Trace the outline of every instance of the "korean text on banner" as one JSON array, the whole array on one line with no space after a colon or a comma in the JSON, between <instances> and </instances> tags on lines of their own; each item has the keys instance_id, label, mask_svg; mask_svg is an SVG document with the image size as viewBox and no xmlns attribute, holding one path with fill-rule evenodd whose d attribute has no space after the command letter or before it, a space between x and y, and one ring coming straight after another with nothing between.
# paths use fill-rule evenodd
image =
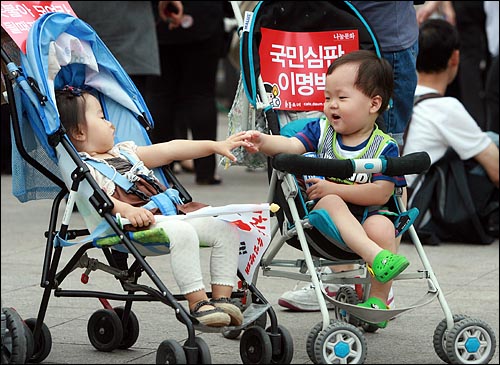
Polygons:
<instances>
[{"instance_id":1,"label":"korean text on banner","mask_svg":"<svg viewBox=\"0 0 500 365\"><path fill-rule=\"evenodd\" d=\"M217 218L230 222L235 225L238 229L240 239L239 246L239 258L238 267L241 274L247 282L251 283L255 271L259 266L262 257L269 246L271 238L270 213L270 209L263 209L263 210L226 215L221 215Z\"/></svg>"},{"instance_id":2,"label":"korean text on banner","mask_svg":"<svg viewBox=\"0 0 500 365\"><path fill-rule=\"evenodd\" d=\"M1 26L6 31L22 52L26 53L26 42L30 28L36 20L46 13L53 12L63 12L68 13L76 17L76 15L67 1L1 1Z\"/></svg>"},{"instance_id":3,"label":"korean text on banner","mask_svg":"<svg viewBox=\"0 0 500 365\"><path fill-rule=\"evenodd\" d=\"M289 32L265 28L261 28L262 38L259 48L259 54L261 66L261 74L271 105L273 109L302 111L307 110L323 110L326 72L331 62L342 55L359 49L359 38L357 29L314 32Z\"/></svg>"},{"instance_id":4,"label":"korean text on banner","mask_svg":"<svg viewBox=\"0 0 500 365\"><path fill-rule=\"evenodd\" d=\"M239 255L238 268L244 279L248 282L252 282L253 276L255 271L259 266L262 257L270 244L271 238L271 234L270 211L275 212L280 208L275 204L262 203L260 204L233 204L215 207L209 206L188 213L184 215L155 216L156 222L171 220L213 216L230 223L237 227L239 235ZM131 223L126 219L122 219L120 216L119 221L122 226Z\"/></svg>"}]
</instances>

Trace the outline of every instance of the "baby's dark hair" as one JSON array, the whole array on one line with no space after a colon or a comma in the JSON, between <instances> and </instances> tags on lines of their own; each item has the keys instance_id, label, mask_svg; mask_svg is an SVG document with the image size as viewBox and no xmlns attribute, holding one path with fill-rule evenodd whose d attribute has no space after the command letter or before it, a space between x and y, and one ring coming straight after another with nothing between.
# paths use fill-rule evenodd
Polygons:
<instances>
[{"instance_id":1,"label":"baby's dark hair","mask_svg":"<svg viewBox=\"0 0 500 365\"><path fill-rule=\"evenodd\" d=\"M359 64L358 73L354 85L357 89L370 98L380 94L382 99L382 103L378 113L380 115L388 108L389 101L392 96L394 88L393 70L389 62L383 58L377 56L375 52L367 50L358 50L343 55L332 62L327 71L327 75L332 74L334 70L343 65L355 63Z\"/></svg>"},{"instance_id":2,"label":"baby's dark hair","mask_svg":"<svg viewBox=\"0 0 500 365\"><path fill-rule=\"evenodd\" d=\"M61 123L66 130L69 136L78 131L79 124L85 122L85 94L91 94L87 91L71 86L65 86L63 89L55 91L57 107L58 109Z\"/></svg>"}]
</instances>

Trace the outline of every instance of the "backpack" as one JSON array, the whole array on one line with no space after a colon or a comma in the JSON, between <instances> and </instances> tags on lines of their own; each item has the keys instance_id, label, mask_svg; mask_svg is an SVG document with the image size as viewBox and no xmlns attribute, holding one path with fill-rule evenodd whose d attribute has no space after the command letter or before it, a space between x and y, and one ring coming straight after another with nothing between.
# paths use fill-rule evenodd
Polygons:
<instances>
[{"instance_id":1,"label":"backpack","mask_svg":"<svg viewBox=\"0 0 500 365\"><path fill-rule=\"evenodd\" d=\"M496 227L498 236L498 214L499 210L498 195L498 190L486 176L475 175L470 173L470 161L462 161L455 151L449 148L445 155L424 174L420 175L408 190L409 198L409 207L417 207L421 213L414 222L414 226L423 244L438 244L443 241L468 243L489 244L494 241L492 228ZM421 180L421 185L415 192L413 188L418 185ZM424 213L429 211L430 215Z\"/></svg>"},{"instance_id":2,"label":"backpack","mask_svg":"<svg viewBox=\"0 0 500 365\"><path fill-rule=\"evenodd\" d=\"M436 245L443 241L482 244L491 244L494 240L494 236L498 236L498 227L499 201L498 188L490 181L488 177L470 173L471 169L479 164L473 159L463 161L453 149L449 148L443 157L430 167L428 171L420 174L412 185L408 189L408 208L417 207L421 213L413 224L422 243ZM415 100L414 105L423 100L433 97L439 97L439 94L427 94L419 97Z\"/></svg>"}]
</instances>

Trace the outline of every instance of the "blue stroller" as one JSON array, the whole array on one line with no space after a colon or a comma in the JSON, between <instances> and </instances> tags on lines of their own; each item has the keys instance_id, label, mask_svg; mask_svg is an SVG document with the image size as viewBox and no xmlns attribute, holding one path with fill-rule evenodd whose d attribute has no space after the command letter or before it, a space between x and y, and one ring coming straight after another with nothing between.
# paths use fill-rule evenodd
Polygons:
<instances>
[{"instance_id":1,"label":"blue stroller","mask_svg":"<svg viewBox=\"0 0 500 365\"><path fill-rule=\"evenodd\" d=\"M147 256L168 253L168 242L159 241L153 229L136 233L125 231L119 221L111 213L113 204L91 176L88 168L74 148L60 123L55 102L55 90L66 85L91 87L98 95L107 120L116 121L116 140L132 139L139 145L151 144L148 133L153 127L152 118L141 95L126 73L92 28L79 19L64 13L48 13L38 19L30 30L26 55L21 54L21 65L16 65L2 47L2 60L7 66L7 94L11 109L13 134L16 142L13 151L13 194L22 202L40 199L54 199L49 222L41 282L44 291L37 317L24 321L32 334L32 351L27 351L27 362L40 362L47 358L52 348L52 335L44 321L51 293L58 297L75 297L98 298L104 308L94 312L88 320L87 332L90 342L97 350L109 352L118 349L128 349L136 343L139 335L139 319L131 309L134 301L160 302L172 308L179 322L185 325L188 337L182 345L174 340L164 340L157 349L156 362L180 364L211 363L210 347L194 331L211 332L222 332L234 337L244 331L239 345L243 363L290 363L293 355L293 342L287 329L278 324L275 313L263 295L239 270L237 274L243 284L243 290L232 292L235 301L251 294L253 302L245 307L243 325L214 328L204 326L179 303L184 297L169 290L146 260ZM99 270L116 277L121 291L63 290L59 285L77 269L83 269L81 280L85 285L91 272ZM154 172L166 186L177 189L183 203L191 202L192 198L167 167ZM112 254L112 249L130 253L135 261L125 269L119 267ZM85 228L77 229L71 221L75 203L85 223ZM60 268L62 253L65 247L79 245L73 256ZM107 263L91 258L88 254L97 248L103 251ZM139 283L139 278L144 271L155 287ZM254 354L254 338L263 343L258 354ZM59 207L67 199L62 220L58 219ZM113 307L107 300L122 300L125 305ZM267 315L271 325L265 329Z\"/></svg>"},{"instance_id":2,"label":"blue stroller","mask_svg":"<svg viewBox=\"0 0 500 365\"><path fill-rule=\"evenodd\" d=\"M409 306L389 310L361 308L357 304L366 300L370 281L366 264L353 252L340 242L331 221L310 212L304 190L300 188L298 177L310 175L347 178L358 172L372 173L381 172L387 175L399 175L421 173L430 167L428 154L424 152L388 160L380 158L338 160L281 154L267 160L270 184L268 200L279 204L282 209L276 214L277 224L273 226L273 240L261 262L262 274L267 277L280 277L312 282L320 308L322 320L313 326L306 340L306 351L312 363L336 363L359 364L365 362L367 349L365 332L375 332L378 328L374 323L385 321L438 299L445 317L437 326L433 335L433 345L437 354L444 362L465 364L488 363L494 355L496 346L495 333L486 322L463 315L453 315L446 301L410 219L395 229L408 231L425 270L401 273L395 280L423 279L427 281L428 289L422 298ZM353 5L348 1L293 2L289 1L259 1L252 12L246 12L244 18L240 16L240 83L230 114L230 134L244 129L255 129L275 135L293 136L309 122L315 119L322 108L321 96L317 105L309 102L321 86L321 75L335 56L333 50L364 49L372 50L380 56L377 39L370 26ZM302 251L303 258L295 260L275 259L285 243ZM266 166L266 159L247 154L242 150L237 159L251 168ZM394 195L395 207L401 218L408 214L402 199L403 188L396 188ZM325 266L331 266L353 264L357 269L326 274L319 269ZM334 298L328 296L322 284L336 284L341 286ZM326 305L327 301L334 306L332 320ZM330 38L320 38L324 31ZM354 49L349 42L356 38Z\"/></svg>"}]
</instances>

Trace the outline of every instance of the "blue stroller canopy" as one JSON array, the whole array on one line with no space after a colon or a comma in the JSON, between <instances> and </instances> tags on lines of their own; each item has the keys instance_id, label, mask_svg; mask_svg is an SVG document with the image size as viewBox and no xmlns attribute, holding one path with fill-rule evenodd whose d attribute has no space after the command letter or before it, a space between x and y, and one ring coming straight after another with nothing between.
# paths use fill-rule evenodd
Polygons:
<instances>
[{"instance_id":1,"label":"blue stroller canopy","mask_svg":"<svg viewBox=\"0 0 500 365\"><path fill-rule=\"evenodd\" d=\"M69 14L63 13L47 13L38 19L33 25L28 34L26 55L21 54L21 69L12 63L8 64L9 71L20 71L14 89L17 112L20 122L23 145L31 156L60 178L57 154L50 142L50 137L59 132L61 126L55 98L55 90L62 88L66 85L95 90L99 96L106 118L116 125L116 141L134 140L138 145L147 145L151 143L147 131L154 126L151 115L140 93L130 78L97 34L94 29L83 21ZM61 189L23 159L14 143L13 148L13 193L21 202L40 199L53 199ZM164 175L160 172L158 176L164 180Z\"/></svg>"}]
</instances>

